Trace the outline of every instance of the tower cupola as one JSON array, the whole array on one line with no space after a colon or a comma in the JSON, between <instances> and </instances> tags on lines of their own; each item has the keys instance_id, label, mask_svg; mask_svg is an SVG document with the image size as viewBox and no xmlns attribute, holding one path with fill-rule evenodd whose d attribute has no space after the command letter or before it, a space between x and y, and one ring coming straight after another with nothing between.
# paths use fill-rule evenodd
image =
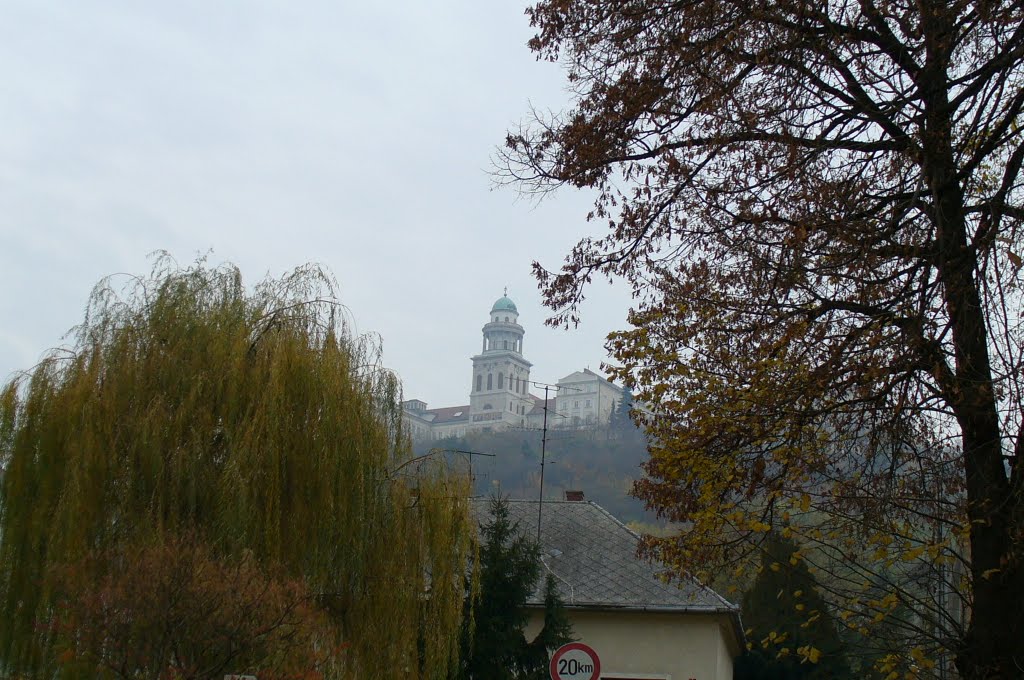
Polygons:
<instances>
[{"instance_id":1,"label":"tower cupola","mask_svg":"<svg viewBox=\"0 0 1024 680\"><path fill-rule=\"evenodd\" d=\"M503 295L492 304L487 323L482 327L483 342L480 354L472 357L473 373L470 395L470 413L471 427L490 428L497 426L521 426L525 424L525 416L533 406L529 391L531 363L522 356L525 331L518 323L518 310L514 302L508 297L506 288Z\"/></svg>"},{"instance_id":2,"label":"tower cupola","mask_svg":"<svg viewBox=\"0 0 1024 680\"><path fill-rule=\"evenodd\" d=\"M491 312L493 314L505 312L510 312L518 314L516 306L511 299L507 297L507 289L505 294L497 300L492 307Z\"/></svg>"},{"instance_id":3,"label":"tower cupola","mask_svg":"<svg viewBox=\"0 0 1024 680\"><path fill-rule=\"evenodd\" d=\"M502 351L508 351L522 355L522 341L525 331L518 323L518 311L514 302L508 297L506 288L502 297L496 300L491 309L489 321L483 328L483 344L482 351L486 353Z\"/></svg>"}]
</instances>

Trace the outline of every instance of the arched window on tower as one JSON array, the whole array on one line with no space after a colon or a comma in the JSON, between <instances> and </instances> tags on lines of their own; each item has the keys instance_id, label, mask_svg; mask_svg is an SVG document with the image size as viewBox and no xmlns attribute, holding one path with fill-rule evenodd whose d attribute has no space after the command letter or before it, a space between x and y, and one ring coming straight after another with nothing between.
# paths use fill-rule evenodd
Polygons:
<instances>
[{"instance_id":1,"label":"arched window on tower","mask_svg":"<svg viewBox=\"0 0 1024 680\"><path fill-rule=\"evenodd\" d=\"M502 372L498 372L498 389L504 389L504 377Z\"/></svg>"},{"instance_id":2,"label":"arched window on tower","mask_svg":"<svg viewBox=\"0 0 1024 680\"><path fill-rule=\"evenodd\" d=\"M520 389L520 380L519 376L516 376L515 381L515 383L514 392L519 393Z\"/></svg>"},{"instance_id":3,"label":"arched window on tower","mask_svg":"<svg viewBox=\"0 0 1024 680\"><path fill-rule=\"evenodd\" d=\"M503 342L503 349L507 350L508 348L508 341L506 340L504 341Z\"/></svg>"},{"instance_id":4,"label":"arched window on tower","mask_svg":"<svg viewBox=\"0 0 1024 680\"><path fill-rule=\"evenodd\" d=\"M476 391L481 391L482 389L482 374L478 374L476 377Z\"/></svg>"},{"instance_id":5,"label":"arched window on tower","mask_svg":"<svg viewBox=\"0 0 1024 680\"><path fill-rule=\"evenodd\" d=\"M493 389L493 375L489 373L487 377L487 389L489 390Z\"/></svg>"}]
</instances>

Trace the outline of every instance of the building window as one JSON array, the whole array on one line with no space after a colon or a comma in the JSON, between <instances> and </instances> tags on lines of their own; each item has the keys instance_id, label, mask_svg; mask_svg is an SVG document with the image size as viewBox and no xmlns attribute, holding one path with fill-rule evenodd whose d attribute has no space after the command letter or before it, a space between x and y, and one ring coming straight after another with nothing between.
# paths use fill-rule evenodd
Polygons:
<instances>
[{"instance_id":1,"label":"building window","mask_svg":"<svg viewBox=\"0 0 1024 680\"><path fill-rule=\"evenodd\" d=\"M506 340L504 341L503 342L503 349L507 350L508 348L508 341Z\"/></svg>"},{"instance_id":2,"label":"building window","mask_svg":"<svg viewBox=\"0 0 1024 680\"><path fill-rule=\"evenodd\" d=\"M577 399L575 402L574 400L574 408L578 409L580 405L580 403Z\"/></svg>"},{"instance_id":3,"label":"building window","mask_svg":"<svg viewBox=\"0 0 1024 680\"><path fill-rule=\"evenodd\" d=\"M482 389L482 374L476 376L476 391L481 391Z\"/></svg>"},{"instance_id":4,"label":"building window","mask_svg":"<svg viewBox=\"0 0 1024 680\"><path fill-rule=\"evenodd\" d=\"M493 376L490 372L487 377L487 389L489 390L493 389Z\"/></svg>"},{"instance_id":5,"label":"building window","mask_svg":"<svg viewBox=\"0 0 1024 680\"><path fill-rule=\"evenodd\" d=\"M586 400L585 405L586 408L590 408L591 406L591 400L587 399L589 400Z\"/></svg>"},{"instance_id":6,"label":"building window","mask_svg":"<svg viewBox=\"0 0 1024 680\"><path fill-rule=\"evenodd\" d=\"M509 403L509 409L511 413L514 409L513 408L513 403L511 400Z\"/></svg>"},{"instance_id":7,"label":"building window","mask_svg":"<svg viewBox=\"0 0 1024 680\"><path fill-rule=\"evenodd\" d=\"M509 318L507 315L504 319L505 322L509 322Z\"/></svg>"},{"instance_id":8,"label":"building window","mask_svg":"<svg viewBox=\"0 0 1024 680\"><path fill-rule=\"evenodd\" d=\"M504 387L504 377L502 372L498 372L498 389L503 389Z\"/></svg>"},{"instance_id":9,"label":"building window","mask_svg":"<svg viewBox=\"0 0 1024 680\"><path fill-rule=\"evenodd\" d=\"M520 377L516 375L515 382L515 386L514 391L517 393L521 392L520 391Z\"/></svg>"}]
</instances>

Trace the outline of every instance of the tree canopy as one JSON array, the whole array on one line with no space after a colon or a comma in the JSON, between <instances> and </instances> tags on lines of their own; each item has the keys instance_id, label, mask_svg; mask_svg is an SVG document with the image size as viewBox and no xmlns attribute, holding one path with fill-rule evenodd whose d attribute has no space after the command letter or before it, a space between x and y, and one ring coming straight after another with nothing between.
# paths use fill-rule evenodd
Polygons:
<instances>
[{"instance_id":1,"label":"tree canopy","mask_svg":"<svg viewBox=\"0 0 1024 680\"><path fill-rule=\"evenodd\" d=\"M509 134L499 162L501 177L529 193L568 185L597 191L591 219L598 233L579 242L558 272L534 265L554 324L575 323L587 284L595 276L621 277L632 284L637 302L629 317L632 328L611 336L612 372L652 408L650 477L635 489L650 505L691 530L646 545L675 571L711 572L745 558L770 528L786 522L802 557L831 572L830 597L847 611L850 629L867 631L906 606L907 666L922 674L951 656L964 678L1016 677L1024 665L1019 639L1024 632L1024 464L1021 304L1021 111L1024 104L1024 7L1019 2L734 0L539 0L529 10L537 56L564 63L574 98L569 111L531 120Z\"/></svg>"},{"instance_id":2,"label":"tree canopy","mask_svg":"<svg viewBox=\"0 0 1024 680\"><path fill-rule=\"evenodd\" d=\"M58 652L85 638L83 630L67 630L67 621L85 619L66 607L69 583L85 600L116 591L126 549L138 546L141 564L160 563L144 556L188 538L206 558L202 564L249 565L238 573L275 593L309 593L301 604L328 622L327 633L310 636L311 653L343 648L330 676L444 678L458 653L465 566L474 530L468 514L466 478L410 461L396 378L382 367L374 339L352 335L329 275L310 265L247 290L236 267L195 264L184 269L159 256L149 277L106 279L95 288L71 349L54 351L35 368L9 382L0 394L0 461L3 471L0 517L0 674L51 678L59 667L70 677L103 677L102 663L83 668L87 653L72 659ZM177 580L189 592L222 592L216 582L237 573L227 570L213 582ZM255 610L261 599L242 596L231 604ZM149 659L160 672L172 665L171 659ZM295 612L294 603L283 596L281 612ZM258 668L236 667L231 672L256 672ZM113 642L100 634L99 647Z\"/></svg>"},{"instance_id":3,"label":"tree canopy","mask_svg":"<svg viewBox=\"0 0 1024 680\"><path fill-rule=\"evenodd\" d=\"M463 680L511 680L518 677L527 680L545 680L548 676L548 662L552 651L572 640L572 629L552 575L547 573L545 580L544 625L533 641L527 641L524 632L530 617L526 605L540 578L542 564L539 546L510 519L507 504L499 497L493 497L489 505L490 515L480 527L481 536L478 589L468 588L462 641L463 647L461 668L453 677Z\"/></svg>"}]
</instances>

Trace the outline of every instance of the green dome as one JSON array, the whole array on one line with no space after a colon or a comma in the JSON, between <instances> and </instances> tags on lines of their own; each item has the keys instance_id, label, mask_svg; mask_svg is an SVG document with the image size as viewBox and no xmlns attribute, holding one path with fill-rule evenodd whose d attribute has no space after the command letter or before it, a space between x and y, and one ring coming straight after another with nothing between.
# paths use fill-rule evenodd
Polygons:
<instances>
[{"instance_id":1,"label":"green dome","mask_svg":"<svg viewBox=\"0 0 1024 680\"><path fill-rule=\"evenodd\" d=\"M490 313L505 311L509 311L518 314L516 306L511 299L510 299L505 295L498 299L494 304Z\"/></svg>"}]
</instances>

